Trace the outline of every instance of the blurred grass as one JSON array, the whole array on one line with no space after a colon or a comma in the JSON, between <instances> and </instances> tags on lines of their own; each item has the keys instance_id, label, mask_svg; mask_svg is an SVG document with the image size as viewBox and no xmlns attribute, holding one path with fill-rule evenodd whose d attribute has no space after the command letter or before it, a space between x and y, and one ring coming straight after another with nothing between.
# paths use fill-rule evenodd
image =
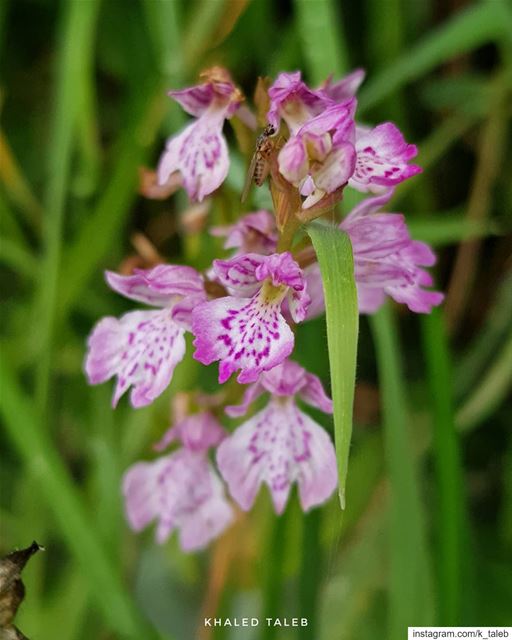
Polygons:
<instances>
[{"instance_id":1,"label":"blurred grass","mask_svg":"<svg viewBox=\"0 0 512 640\"><path fill-rule=\"evenodd\" d=\"M420 483L421 473L416 452L413 446L413 435L410 431L410 424L404 378L400 361L401 348L395 320L389 306L385 305L371 320L376 352L383 406L384 446L390 487L389 532L389 638L399 638L407 626L427 626L434 623L431 559L428 552L426 522L426 516L421 498Z\"/></svg>"},{"instance_id":2,"label":"blurred grass","mask_svg":"<svg viewBox=\"0 0 512 640\"><path fill-rule=\"evenodd\" d=\"M177 637L189 628L180 617L198 614L179 596L187 584L199 609L200 588L210 567L207 553L194 560L180 556L174 543L155 551L151 533L136 537L125 529L119 492L120 473L168 426L168 396L146 411L109 410L109 388L87 390L81 372L85 336L99 315L128 309L102 284L101 269L116 268L129 249L127 234L137 228L159 243L150 225L160 216L176 220L184 198L161 204L143 202L137 195L137 166L154 164L165 137L188 119L165 95L166 89L190 83L202 67L220 62L234 68L245 88L251 88L257 75L301 68L314 86L355 66L367 66L368 77L359 98L365 120L394 118L420 148L419 161L427 170L398 189L393 208L408 213L413 235L440 247L439 281L445 286L452 266L454 244L477 238L483 247L462 327L448 340L444 334L442 312L419 321L387 309L371 322L377 358L381 405L366 419L357 404L348 478L348 503L343 518L335 502L306 516L296 531L297 517L276 521L272 535L250 517L265 554L266 577L256 571L250 553L237 560L221 600L223 616L245 601L246 616L268 611L311 616L311 627L280 631L278 638L373 640L401 638L404 624L433 620L448 624L510 623L510 582L505 574L512 557L509 424L511 407L510 272L505 234L511 231L508 170L512 165L509 153L499 168L484 223L466 217L476 138L490 112L489 88L501 72L510 103L512 13L508 2L476 2L457 11L427 3L356 4L299 0L282 6L269 0L135 1L128 4L105 1L50 3L0 2L0 44L2 51L0 182L1 277L6 299L3 312L2 363L3 462L0 471L1 545L7 550L42 535L49 550L26 569L27 599L19 614L19 627L40 640L133 637ZM328 380L323 320L298 329L301 363ZM363 321L358 366L359 389L376 386L375 356L367 324ZM170 393L190 387L198 377L198 364L190 360L179 367ZM191 239L172 239L158 249L175 260L187 260ZM230 182L223 195L233 218L241 209ZM207 236L191 238L197 246L206 247ZM165 599L179 603L171 611Z\"/></svg>"}]
</instances>

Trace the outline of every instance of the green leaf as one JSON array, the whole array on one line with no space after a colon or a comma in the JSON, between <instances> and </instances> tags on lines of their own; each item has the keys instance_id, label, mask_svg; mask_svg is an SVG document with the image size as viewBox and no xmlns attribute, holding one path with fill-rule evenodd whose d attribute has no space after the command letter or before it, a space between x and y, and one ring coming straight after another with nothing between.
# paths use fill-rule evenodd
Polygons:
<instances>
[{"instance_id":1,"label":"green leaf","mask_svg":"<svg viewBox=\"0 0 512 640\"><path fill-rule=\"evenodd\" d=\"M351 438L358 332L358 308L351 243L348 236L338 228L315 221L306 227L316 252L321 271L325 297L327 332L333 404L334 404L334 427L339 479L339 495L341 507L345 508L345 490L350 442Z\"/></svg>"}]
</instances>

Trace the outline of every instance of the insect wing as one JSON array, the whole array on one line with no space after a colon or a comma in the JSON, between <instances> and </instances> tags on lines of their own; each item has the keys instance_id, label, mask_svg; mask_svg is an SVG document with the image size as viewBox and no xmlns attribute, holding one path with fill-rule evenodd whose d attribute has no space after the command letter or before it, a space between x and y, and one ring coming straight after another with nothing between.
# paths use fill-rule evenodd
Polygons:
<instances>
[{"instance_id":1,"label":"insect wing","mask_svg":"<svg viewBox=\"0 0 512 640\"><path fill-rule=\"evenodd\" d=\"M255 172L258 159L259 152L260 151L256 150L251 159L244 186L242 193L241 200L242 204L246 200L253 182Z\"/></svg>"}]
</instances>

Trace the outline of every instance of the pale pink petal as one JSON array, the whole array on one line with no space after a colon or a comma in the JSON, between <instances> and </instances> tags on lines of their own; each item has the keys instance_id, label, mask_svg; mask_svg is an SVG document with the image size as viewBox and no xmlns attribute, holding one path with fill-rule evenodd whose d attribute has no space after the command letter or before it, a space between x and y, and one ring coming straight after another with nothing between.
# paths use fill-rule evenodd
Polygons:
<instances>
[{"instance_id":1,"label":"pale pink petal","mask_svg":"<svg viewBox=\"0 0 512 640\"><path fill-rule=\"evenodd\" d=\"M304 281L303 288L295 290L292 287L289 291L286 298L290 314L294 322L299 323L306 319L311 300L309 294L306 290L306 285Z\"/></svg>"},{"instance_id":2,"label":"pale pink petal","mask_svg":"<svg viewBox=\"0 0 512 640\"><path fill-rule=\"evenodd\" d=\"M136 531L141 531L160 515L160 492L158 484L158 479L167 466L167 458L161 458L153 463L139 462L130 467L123 477L123 492L125 499L125 508L128 521L132 529Z\"/></svg>"},{"instance_id":3,"label":"pale pink petal","mask_svg":"<svg viewBox=\"0 0 512 640\"><path fill-rule=\"evenodd\" d=\"M284 285L301 292L304 288L304 279L302 271L297 263L289 252L270 254L263 257L260 264L256 267L255 274L257 278L261 281L268 278L274 286Z\"/></svg>"},{"instance_id":4,"label":"pale pink petal","mask_svg":"<svg viewBox=\"0 0 512 640\"><path fill-rule=\"evenodd\" d=\"M310 298L311 302L307 310L306 319L310 320L317 317L325 312L325 303L322 278L319 265L316 261L315 263L303 269L303 272L306 284L306 288Z\"/></svg>"},{"instance_id":5,"label":"pale pink petal","mask_svg":"<svg viewBox=\"0 0 512 640\"><path fill-rule=\"evenodd\" d=\"M191 331L191 319L192 313L196 306L207 300L206 292L204 290L198 295L188 296L174 303L172 307L172 317L173 321L187 331Z\"/></svg>"},{"instance_id":6,"label":"pale pink petal","mask_svg":"<svg viewBox=\"0 0 512 640\"><path fill-rule=\"evenodd\" d=\"M343 228L355 219L375 213L380 210L383 205L387 204L394 194L394 188L390 188L379 195L370 197L363 200L353 208L351 212L346 216L342 224Z\"/></svg>"},{"instance_id":7,"label":"pale pink petal","mask_svg":"<svg viewBox=\"0 0 512 640\"><path fill-rule=\"evenodd\" d=\"M322 195L332 193L348 182L353 173L356 160L356 155L354 147L351 143L345 142L334 148L317 170L312 172L312 177L317 189L322 192ZM305 210L317 202L319 198L312 195L307 198L302 205Z\"/></svg>"},{"instance_id":8,"label":"pale pink petal","mask_svg":"<svg viewBox=\"0 0 512 640\"><path fill-rule=\"evenodd\" d=\"M234 248L240 249L242 253L260 253L267 254L275 251L278 235L274 215L264 209L242 216L235 224L222 227L213 227L209 230L211 235L219 237L227 237L223 248L228 249Z\"/></svg>"},{"instance_id":9,"label":"pale pink petal","mask_svg":"<svg viewBox=\"0 0 512 640\"><path fill-rule=\"evenodd\" d=\"M300 392L306 383L306 370L297 363L288 359L271 370L262 374L260 380L265 389L275 396L293 396Z\"/></svg>"},{"instance_id":10,"label":"pale pink petal","mask_svg":"<svg viewBox=\"0 0 512 640\"><path fill-rule=\"evenodd\" d=\"M338 102L354 96L365 77L365 71L362 69L357 69L336 82L332 82L332 78L329 78L320 89L331 99Z\"/></svg>"},{"instance_id":11,"label":"pale pink petal","mask_svg":"<svg viewBox=\"0 0 512 640\"><path fill-rule=\"evenodd\" d=\"M411 311L418 313L431 313L433 307L440 305L444 299L444 294L436 291L426 290L416 284L406 285L390 286L386 287L386 292L397 302L406 304Z\"/></svg>"},{"instance_id":12,"label":"pale pink petal","mask_svg":"<svg viewBox=\"0 0 512 640\"><path fill-rule=\"evenodd\" d=\"M204 549L214 539L221 535L224 530L234 521L234 513L232 508L225 498L223 484L210 466L210 485L212 494L211 498L203 502L191 512L190 516L184 520L180 530L180 544L183 551L194 551Z\"/></svg>"},{"instance_id":13,"label":"pale pink petal","mask_svg":"<svg viewBox=\"0 0 512 640\"><path fill-rule=\"evenodd\" d=\"M173 322L169 308L159 311L137 311L126 314L119 319L112 317L103 318L93 330L88 340L88 351L85 363L85 370L90 384L101 383L117 375L117 383L113 398L113 407L117 404L120 397L132 386L130 398L133 407L140 407L149 404L165 390L170 383L175 367L182 359L185 353L184 330Z\"/></svg>"},{"instance_id":14,"label":"pale pink petal","mask_svg":"<svg viewBox=\"0 0 512 640\"><path fill-rule=\"evenodd\" d=\"M310 134L315 134L319 136L332 131L334 144L335 143L347 140L351 142L355 142L355 128L354 117L357 105L355 97L338 104L331 105L317 116L309 120L302 126L297 135Z\"/></svg>"},{"instance_id":15,"label":"pale pink petal","mask_svg":"<svg viewBox=\"0 0 512 640\"><path fill-rule=\"evenodd\" d=\"M239 255L227 260L214 260L213 265L214 272L220 283L238 295L250 297L261 287L260 278L256 276L256 270L265 260L264 256L252 253Z\"/></svg>"},{"instance_id":16,"label":"pale pink petal","mask_svg":"<svg viewBox=\"0 0 512 640\"><path fill-rule=\"evenodd\" d=\"M183 446L189 450L198 452L206 450L217 445L222 440L225 435L225 431L217 419L209 412L201 412L187 416L166 432L163 437L158 443L153 446L155 450L160 451L164 449L171 443L177 440L181 442Z\"/></svg>"},{"instance_id":17,"label":"pale pink petal","mask_svg":"<svg viewBox=\"0 0 512 640\"><path fill-rule=\"evenodd\" d=\"M408 249L411 243L411 239L403 214L389 214L374 214L366 216L354 217L350 216L343 221L340 226L349 234L355 252L359 261L365 258L369 260L379 260L399 251Z\"/></svg>"},{"instance_id":18,"label":"pale pink petal","mask_svg":"<svg viewBox=\"0 0 512 640\"><path fill-rule=\"evenodd\" d=\"M327 395L319 378L315 375L310 373L306 373L306 381L304 387L300 390L299 397L308 404L326 413L332 414L333 409L332 400Z\"/></svg>"},{"instance_id":19,"label":"pale pink petal","mask_svg":"<svg viewBox=\"0 0 512 640\"><path fill-rule=\"evenodd\" d=\"M207 459L203 454L183 449L150 463L138 463L129 469L123 478L123 490L128 521L133 529L140 530L154 520L158 520L156 536L159 543L163 543L174 529L179 529L180 545L184 551L192 551L202 549L228 526L233 518L232 510L224 496L222 484Z\"/></svg>"},{"instance_id":20,"label":"pale pink petal","mask_svg":"<svg viewBox=\"0 0 512 640\"><path fill-rule=\"evenodd\" d=\"M267 116L268 122L278 129L282 117L287 123L289 128L292 133L313 116L318 114L330 103L330 99L321 91L311 90L301 79L301 73L297 71L292 73L280 73L268 91L270 106Z\"/></svg>"},{"instance_id":21,"label":"pale pink petal","mask_svg":"<svg viewBox=\"0 0 512 640\"><path fill-rule=\"evenodd\" d=\"M227 405L224 412L229 416L234 418L242 416L246 414L248 409L251 404L265 392L265 389L260 382L256 382L247 386L244 393L241 403L238 405Z\"/></svg>"},{"instance_id":22,"label":"pale pink petal","mask_svg":"<svg viewBox=\"0 0 512 640\"><path fill-rule=\"evenodd\" d=\"M245 511L251 508L262 483L269 487L275 510L279 515L284 510L293 482L298 482L301 506L305 510L322 503L330 497L337 484L336 458L333 445L327 433L308 416L299 410L291 400L271 400L266 408L247 421L220 445L217 451L217 461L219 469L233 497Z\"/></svg>"},{"instance_id":23,"label":"pale pink petal","mask_svg":"<svg viewBox=\"0 0 512 640\"><path fill-rule=\"evenodd\" d=\"M353 249L356 282L358 290L359 309L361 313L373 313L383 304L386 293L398 302L405 303L413 312L428 313L444 299L441 293L424 289L432 285L432 277L420 267L434 265L436 256L428 245L411 239L404 217L400 214L376 213L379 207L387 202L391 196L391 192L379 197L367 199L358 205L343 221L340 226L350 237Z\"/></svg>"},{"instance_id":24,"label":"pale pink petal","mask_svg":"<svg viewBox=\"0 0 512 640\"><path fill-rule=\"evenodd\" d=\"M206 365L219 360L219 382L224 383L234 371L241 370L237 380L242 383L254 382L262 371L270 369L284 360L293 350L294 341L293 334L280 311L281 299L269 302L259 292L251 299L227 297L214 300L200 305L194 310L192 328L195 336L194 345L196 349L194 358Z\"/></svg>"},{"instance_id":25,"label":"pale pink petal","mask_svg":"<svg viewBox=\"0 0 512 640\"><path fill-rule=\"evenodd\" d=\"M359 312L363 314L374 314L384 303L386 298L384 289L370 286L366 286L363 284L357 283L357 288L358 304Z\"/></svg>"},{"instance_id":26,"label":"pale pink petal","mask_svg":"<svg viewBox=\"0 0 512 640\"><path fill-rule=\"evenodd\" d=\"M222 129L226 114L225 108L202 114L200 119L190 124L178 135L169 139L166 150L161 157L158 169L158 176L160 184L166 183L170 175L178 170L182 174L185 189L192 200L202 201L204 197L217 189L226 178L229 167L229 161L227 145L222 133Z\"/></svg>"},{"instance_id":27,"label":"pale pink petal","mask_svg":"<svg viewBox=\"0 0 512 640\"><path fill-rule=\"evenodd\" d=\"M178 102L183 109L192 116L199 117L209 108L215 97L215 91L212 83L204 83L199 85L194 86L179 90L169 91L168 95Z\"/></svg>"},{"instance_id":28,"label":"pale pink petal","mask_svg":"<svg viewBox=\"0 0 512 640\"><path fill-rule=\"evenodd\" d=\"M171 300L176 296L185 296L202 294L204 285L202 278L196 270L188 266L162 264L148 270L136 269L130 276L124 276L113 272L107 271L105 275L107 282L112 289L127 298L155 306L168 306Z\"/></svg>"},{"instance_id":29,"label":"pale pink petal","mask_svg":"<svg viewBox=\"0 0 512 640\"><path fill-rule=\"evenodd\" d=\"M388 122L379 125L356 139L357 160L354 174L349 182L351 186L363 192L369 191L380 192L386 187L393 186L420 172L422 168L407 162L417 155L416 145L408 144L399 130L394 124Z\"/></svg>"},{"instance_id":30,"label":"pale pink petal","mask_svg":"<svg viewBox=\"0 0 512 640\"><path fill-rule=\"evenodd\" d=\"M285 179L294 184L298 183L306 177L309 169L309 162L304 141L302 137L292 136L286 143L279 153L278 158L278 162L279 170Z\"/></svg>"}]
</instances>

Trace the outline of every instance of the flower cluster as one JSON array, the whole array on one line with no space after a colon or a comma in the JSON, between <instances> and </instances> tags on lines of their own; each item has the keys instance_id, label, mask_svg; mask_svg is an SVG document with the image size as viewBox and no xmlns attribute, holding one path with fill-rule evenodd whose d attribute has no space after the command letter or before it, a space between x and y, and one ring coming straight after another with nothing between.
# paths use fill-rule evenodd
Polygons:
<instances>
[{"instance_id":1,"label":"flower cluster","mask_svg":"<svg viewBox=\"0 0 512 640\"><path fill-rule=\"evenodd\" d=\"M203 548L232 522L235 514L229 496L242 510L250 510L262 484L267 484L276 514L283 513L294 482L304 511L327 501L337 486L336 456L330 434L298 406L297 399L329 415L333 407L318 378L290 359L295 347L295 325L325 312L321 274L313 248L300 235L300 224L335 209L347 187L366 194L350 213L336 222L351 240L360 313L374 313L389 297L418 313L429 313L444 297L431 289L433 279L425 268L433 265L436 258L428 245L411 239L403 214L382 212L392 197L396 186L421 171L411 161L418 152L389 121L371 128L357 123L357 90L365 75L361 69L335 83L330 77L318 88L307 87L299 72L280 74L266 92L268 135L259 135L252 166L269 177L276 212L261 210L243 214L232 225L210 227L211 236L224 238L224 254L203 273L190 266L162 264L150 269L136 269L131 275L105 274L109 286L124 297L154 307L100 320L89 336L85 370L91 385L116 377L113 406L129 388L132 407L148 406L169 386L176 366L186 356L186 332L193 334L194 358L205 366L217 362L219 384L229 383L225 398L243 398L240 405L212 403L202 398L165 433L156 450L178 445L175 450L151 462L138 462L125 473L123 487L128 521L136 531L157 520L157 542L163 542L176 528L182 549L189 551ZM155 194L184 188L192 201L203 201L223 184L229 169L229 151L223 131L225 120L237 119L236 129L255 136L256 119L226 69L213 68L201 75L202 84L169 93L194 120L168 141L157 170ZM240 419L264 393L269 401L230 433L221 426L223 415Z\"/></svg>"}]
</instances>

